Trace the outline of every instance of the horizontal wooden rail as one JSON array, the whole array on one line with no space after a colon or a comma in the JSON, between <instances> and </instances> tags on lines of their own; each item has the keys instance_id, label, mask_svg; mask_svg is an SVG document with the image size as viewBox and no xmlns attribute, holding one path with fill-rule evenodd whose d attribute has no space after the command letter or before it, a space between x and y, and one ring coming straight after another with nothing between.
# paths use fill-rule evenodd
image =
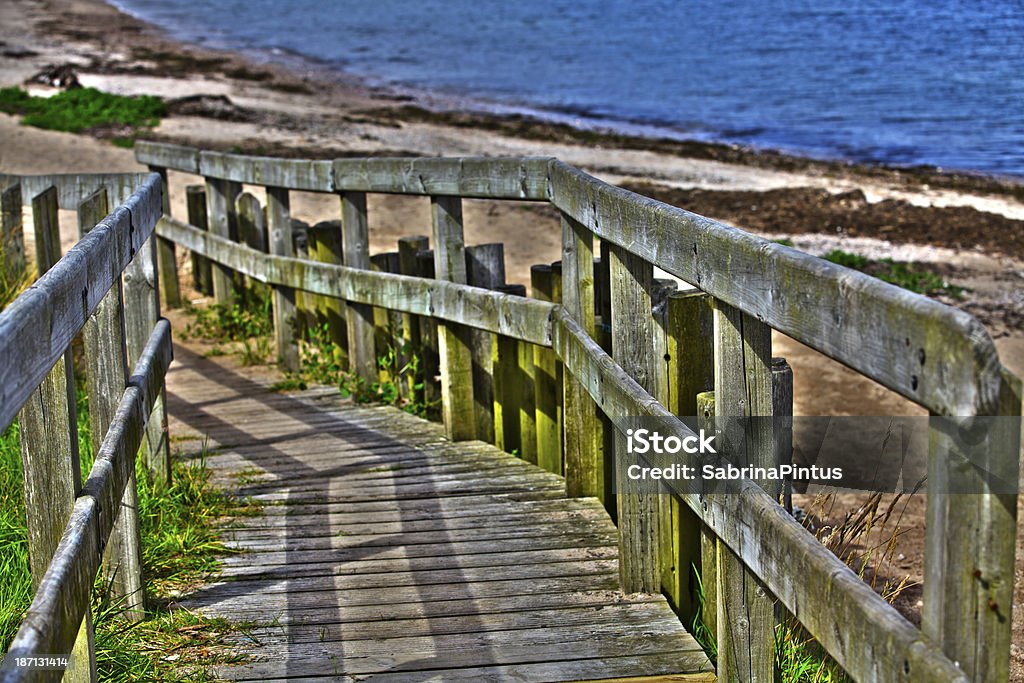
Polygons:
<instances>
[{"instance_id":1,"label":"horizontal wooden rail","mask_svg":"<svg viewBox=\"0 0 1024 683\"><path fill-rule=\"evenodd\" d=\"M747 480L725 481L711 493L695 490L686 485L699 486L699 482L663 481L726 543L856 680L892 680L891 670L901 667L908 681L967 681L962 671L844 563L814 537L755 483ZM663 436L691 437L695 433L663 406L615 363L560 306L554 313L555 352L609 417L642 416L660 418L659 429ZM644 457L651 466L689 465L698 469L707 462L707 456L681 454ZM829 610L820 609L822 602L829 604Z\"/></svg>"},{"instance_id":2,"label":"horizontal wooden rail","mask_svg":"<svg viewBox=\"0 0 1024 683\"><path fill-rule=\"evenodd\" d=\"M547 347L552 345L551 316L555 306L549 303L448 282L359 269L267 254L195 228L173 218L163 217L158 224L157 233L207 258L264 283L287 286L299 290L345 299L349 301L458 323Z\"/></svg>"},{"instance_id":3,"label":"horizontal wooden rail","mask_svg":"<svg viewBox=\"0 0 1024 683\"><path fill-rule=\"evenodd\" d=\"M68 525L22 623L8 651L0 677L1 683L20 683L32 681L59 681L62 673L14 666L15 658L70 653L81 622L91 603L91 591L125 488L135 464L135 456L144 437L146 425L153 406L159 396L172 356L170 324L162 319L155 327L143 353L138 360L81 494L76 499Z\"/></svg>"},{"instance_id":4,"label":"horizontal wooden rail","mask_svg":"<svg viewBox=\"0 0 1024 683\"><path fill-rule=\"evenodd\" d=\"M365 192L546 201L548 197L548 168L551 158L516 157L512 158L394 158L340 159L331 161L297 160L246 156L196 150L191 148L140 141L136 146L136 157L140 163L238 182L318 192Z\"/></svg>"},{"instance_id":5,"label":"horizontal wooden rail","mask_svg":"<svg viewBox=\"0 0 1024 683\"><path fill-rule=\"evenodd\" d=\"M20 408L65 351L107 292L151 234L161 212L159 175L151 174L143 177L142 182L126 201L91 231L42 277L0 314L0 430L12 423Z\"/></svg>"},{"instance_id":6,"label":"horizontal wooden rail","mask_svg":"<svg viewBox=\"0 0 1024 683\"><path fill-rule=\"evenodd\" d=\"M104 173L86 174L57 174L20 176L16 175L0 174L0 187L5 183L17 183L21 185L23 197L27 200L38 195L49 187L56 188L59 208L67 210L75 210L82 199L94 193L101 188L106 189L113 205L121 204L146 182L148 174L142 173Z\"/></svg>"}]
</instances>

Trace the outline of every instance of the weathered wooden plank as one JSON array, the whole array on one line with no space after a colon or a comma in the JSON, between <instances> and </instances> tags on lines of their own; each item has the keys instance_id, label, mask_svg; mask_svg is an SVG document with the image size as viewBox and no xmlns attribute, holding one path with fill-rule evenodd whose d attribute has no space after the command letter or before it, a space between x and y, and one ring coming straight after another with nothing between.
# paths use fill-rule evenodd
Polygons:
<instances>
[{"instance_id":1,"label":"weathered wooden plank","mask_svg":"<svg viewBox=\"0 0 1024 683\"><path fill-rule=\"evenodd\" d=\"M22 405L62 355L134 253L151 233L160 214L159 177L153 175L148 177L126 206L116 210L33 285L0 314L0 425L6 429ZM22 343L27 339L36 340L31 344Z\"/></svg>"},{"instance_id":2,"label":"weathered wooden plank","mask_svg":"<svg viewBox=\"0 0 1024 683\"><path fill-rule=\"evenodd\" d=\"M424 400L424 366L426 350L422 349L422 338L421 331L423 323L419 316L403 313L402 320L403 344L407 360L415 362L400 388L400 392L403 397L422 404ZM409 236L398 239L399 275L417 276L419 272L417 253L426 250L429 245L429 238L425 236Z\"/></svg>"},{"instance_id":3,"label":"weathered wooden plank","mask_svg":"<svg viewBox=\"0 0 1024 683\"><path fill-rule=\"evenodd\" d=\"M588 393L570 373L566 373L563 389L563 440L565 452L565 473L568 496L594 496L604 500L609 482L606 482L603 459L603 424L598 420L596 406ZM587 334L596 339L594 253L592 233L570 217L561 214L563 272L562 305L569 316L576 320Z\"/></svg>"},{"instance_id":4,"label":"weathered wooden plank","mask_svg":"<svg viewBox=\"0 0 1024 683\"><path fill-rule=\"evenodd\" d=\"M718 576L717 563L718 551L716 534L701 520L700 525L700 580L698 585L704 595L700 608L700 617L708 632L717 638L718 628ZM698 428L710 432L714 430L715 399L713 390L697 394L696 399L697 422Z\"/></svg>"},{"instance_id":5,"label":"weathered wooden plank","mask_svg":"<svg viewBox=\"0 0 1024 683\"><path fill-rule=\"evenodd\" d=\"M72 352L69 348L33 393L20 413L19 422L29 561L34 589L38 590L56 550L81 485ZM56 189L52 187L32 199L33 219L36 243L36 270L42 276L60 260L61 252ZM76 634L73 650L78 659L67 673L68 681L90 683L96 680L95 649L91 613L85 619L70 625ZM91 603L87 594L79 597L86 607ZM20 201L17 207L20 216Z\"/></svg>"},{"instance_id":6,"label":"weathered wooden plank","mask_svg":"<svg viewBox=\"0 0 1024 683\"><path fill-rule=\"evenodd\" d=\"M22 190L20 184L15 184L0 190L0 255L8 280L14 282L22 275L26 266L22 214Z\"/></svg>"},{"instance_id":7,"label":"weathered wooden plank","mask_svg":"<svg viewBox=\"0 0 1024 683\"><path fill-rule=\"evenodd\" d=\"M672 489L727 545L854 678L869 680L888 680L903 676L926 681L967 680L963 673L924 635L900 615L751 480L730 480L717 483L712 496L689 488L689 482L671 482ZM692 431L674 417L616 365L595 342L557 308L553 315L555 322L555 347L567 368L579 377L596 402L609 415L645 415L664 418L664 435L691 436ZM701 468L703 461L678 454L670 461L650 457L651 466L662 467L675 463ZM792 573L792 566L803 567L799 576ZM823 599L831 610L820 610ZM843 632L836 630L836 624L844 624Z\"/></svg>"},{"instance_id":8,"label":"weathered wooden plank","mask_svg":"<svg viewBox=\"0 0 1024 683\"><path fill-rule=\"evenodd\" d=\"M501 199L547 200L547 158L489 158L396 158L340 159L334 161L334 190L441 196L475 197Z\"/></svg>"},{"instance_id":9,"label":"weathered wooden plank","mask_svg":"<svg viewBox=\"0 0 1024 683\"><path fill-rule=\"evenodd\" d=\"M655 397L662 392L659 364L655 352L656 331L652 314L653 266L623 249L614 246L610 252L611 330L614 359L624 371ZM659 544L661 534L658 495L639 491L635 482L627 477L617 482L617 522L620 532L620 576L624 592L659 592L661 586ZM625 471L631 461L626 452L626 434L619 429L615 435L615 465L617 475ZM616 417L626 417L631 413L617 413Z\"/></svg>"},{"instance_id":10,"label":"weathered wooden plank","mask_svg":"<svg viewBox=\"0 0 1024 683\"><path fill-rule=\"evenodd\" d=\"M560 393L557 378L557 364L554 351L546 347L533 347L534 380L533 384L537 451L537 464L548 471L558 474L563 473L561 440L562 442L561 426L558 420L558 397ZM542 264L531 266L531 297L540 301L553 302L553 274L551 265Z\"/></svg>"},{"instance_id":11,"label":"weathered wooden plank","mask_svg":"<svg viewBox=\"0 0 1024 683\"><path fill-rule=\"evenodd\" d=\"M241 191L241 185L237 182L211 178L206 178L207 221L210 233L234 242L238 240L238 229L235 209L237 198ZM214 262L212 269L212 289L217 304L226 305L233 303L238 294L236 290L234 273L220 262Z\"/></svg>"},{"instance_id":12,"label":"weathered wooden plank","mask_svg":"<svg viewBox=\"0 0 1024 683\"><path fill-rule=\"evenodd\" d=\"M292 287L274 286L273 321L278 363L284 371L298 372L299 368L298 337L296 323L296 302L295 291ZM269 235L269 252L284 257L295 257L290 212L289 190L280 187L268 186L266 190L267 202L267 228Z\"/></svg>"},{"instance_id":13,"label":"weathered wooden plank","mask_svg":"<svg viewBox=\"0 0 1024 683\"><path fill-rule=\"evenodd\" d=\"M104 437L112 422L128 378L125 327L121 282L116 280L82 330L85 357L89 407L90 434L94 453L99 452ZM130 621L141 621L145 613L145 596L142 579L137 493L134 470L129 475L110 540L104 558L104 571L111 593L111 599L122 608L122 616ZM101 189L81 202L78 211L78 223L80 239L89 233L108 213L107 190Z\"/></svg>"},{"instance_id":14,"label":"weathered wooden plank","mask_svg":"<svg viewBox=\"0 0 1024 683\"><path fill-rule=\"evenodd\" d=\"M324 192L333 192L331 162L247 156L207 151L200 151L197 172L201 175L254 185L267 185L297 190Z\"/></svg>"},{"instance_id":15,"label":"weathered wooden plank","mask_svg":"<svg viewBox=\"0 0 1024 683\"><path fill-rule=\"evenodd\" d=\"M618 244L752 317L841 362L923 406L944 415L992 414L997 405L1001 367L994 345L981 324L966 313L860 273L607 184L556 160L550 166L552 203L607 241ZM916 360L923 355L928 360L924 367Z\"/></svg>"},{"instance_id":16,"label":"weathered wooden plank","mask_svg":"<svg viewBox=\"0 0 1024 683\"><path fill-rule=\"evenodd\" d=\"M420 316L420 329L424 383L424 402L428 406L436 409L441 404L440 365L438 334L438 324L433 316ZM416 258L418 269L418 277L429 279L435 279L434 257L432 250L425 250L417 253Z\"/></svg>"},{"instance_id":17,"label":"weathered wooden plank","mask_svg":"<svg viewBox=\"0 0 1024 683\"><path fill-rule=\"evenodd\" d=\"M129 366L133 367L143 352L160 317L160 305L155 243L158 236L154 234L140 245L134 257L124 269L123 283L124 316L126 335L126 344ZM143 449L140 453L150 475L160 481L169 482L171 476L170 453L164 393L162 389L153 407L154 413L147 422Z\"/></svg>"},{"instance_id":18,"label":"weathered wooden plank","mask_svg":"<svg viewBox=\"0 0 1024 683\"><path fill-rule=\"evenodd\" d=\"M198 149L186 146L140 140L136 144L134 148L136 161L142 164L163 167L198 175L201 174L199 158L200 153Z\"/></svg>"},{"instance_id":19,"label":"weathered wooden plank","mask_svg":"<svg viewBox=\"0 0 1024 683\"><path fill-rule=\"evenodd\" d=\"M372 313L374 324L374 336L375 358L377 362L378 381L383 385L392 384L397 388L400 383L398 376L401 370L406 364L402 346L401 313L374 306ZM399 273L399 252L381 252L370 257L371 268L374 272L391 273Z\"/></svg>"},{"instance_id":20,"label":"weathered wooden plank","mask_svg":"<svg viewBox=\"0 0 1024 683\"><path fill-rule=\"evenodd\" d=\"M477 438L473 388L471 340L469 330L464 327L447 323L438 325L438 345L441 382L442 416L448 437L454 441L469 440ZM462 285L466 284L466 261L461 200L457 197L431 196L431 209L433 233L435 275L437 279Z\"/></svg>"},{"instance_id":21,"label":"weathered wooden plank","mask_svg":"<svg viewBox=\"0 0 1024 683\"><path fill-rule=\"evenodd\" d=\"M495 423L494 408L495 396L494 357L496 340L493 334L480 330L470 330L473 383L473 397L475 409L477 438L488 443L495 443ZM505 283L504 244L492 243L466 247L466 262L467 284L471 286L495 291Z\"/></svg>"},{"instance_id":22,"label":"weathered wooden plank","mask_svg":"<svg viewBox=\"0 0 1024 683\"><path fill-rule=\"evenodd\" d=\"M347 325L349 362L350 370L367 383L377 382L378 377L375 350L372 308L364 304L349 302L347 306ZM341 196L342 232L344 263L348 268L366 270L370 270L368 222L365 193L347 192Z\"/></svg>"},{"instance_id":23,"label":"weathered wooden plank","mask_svg":"<svg viewBox=\"0 0 1024 683\"><path fill-rule=\"evenodd\" d=\"M516 339L501 335L495 337L493 362L494 384L494 422L495 445L508 453L522 454L522 443L520 435L520 416L522 396L528 392L532 398L532 378L524 375L519 363L519 343ZM525 286L517 284L499 286L496 290L506 294L525 297L526 293Z\"/></svg>"},{"instance_id":24,"label":"weathered wooden plank","mask_svg":"<svg viewBox=\"0 0 1024 683\"><path fill-rule=\"evenodd\" d=\"M188 223L196 228L204 231L208 230L206 191L204 185L188 185L186 189L187 219ZM212 282L212 265L209 260L192 251L191 256L193 279L193 285L198 292L208 295L213 295Z\"/></svg>"},{"instance_id":25,"label":"weathered wooden plank","mask_svg":"<svg viewBox=\"0 0 1024 683\"><path fill-rule=\"evenodd\" d=\"M22 202L27 201L41 193L51 186L56 188L59 209L76 210L82 198L91 194L102 187L107 188L112 204L122 204L148 178L149 174L141 173L94 173L11 176L0 173L0 180L6 178L20 184L22 189Z\"/></svg>"},{"instance_id":26,"label":"weathered wooden plank","mask_svg":"<svg viewBox=\"0 0 1024 683\"><path fill-rule=\"evenodd\" d=\"M31 680L58 680L61 674L13 667L14 658L71 652L80 623L89 612L89 597L104 545L111 532L130 469L134 468L134 455L143 440L145 420L159 394L163 376L171 359L170 326L166 321L160 321L134 371L90 474L74 504L65 531L37 588L32 602L8 650L4 665L0 670L0 682L15 683Z\"/></svg>"},{"instance_id":27,"label":"weathered wooden plank","mask_svg":"<svg viewBox=\"0 0 1024 683\"><path fill-rule=\"evenodd\" d=\"M177 260L175 250L175 245L172 241L157 237L156 243L160 290L165 305L169 308L175 308L181 305L180 287L177 269ZM169 182L166 168L155 166L150 166L150 171L155 173L161 177L162 209L164 214L171 215Z\"/></svg>"},{"instance_id":28,"label":"weathered wooden plank","mask_svg":"<svg viewBox=\"0 0 1024 683\"><path fill-rule=\"evenodd\" d=\"M1020 380L1005 373L998 416L989 421L985 445L975 445L966 428L958 434L956 422L932 417L929 442L928 497L922 630L952 658L972 681L1005 681L1009 676L1017 514L1016 488L1019 477L1022 393ZM974 446L969 454L963 453L961 438Z\"/></svg>"}]
</instances>

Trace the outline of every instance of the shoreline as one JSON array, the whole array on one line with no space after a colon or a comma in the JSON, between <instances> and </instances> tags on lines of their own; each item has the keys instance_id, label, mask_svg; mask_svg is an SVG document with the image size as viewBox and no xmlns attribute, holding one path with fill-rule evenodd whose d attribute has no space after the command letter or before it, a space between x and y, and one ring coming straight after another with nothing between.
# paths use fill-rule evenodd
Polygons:
<instances>
[{"instance_id":1,"label":"shoreline","mask_svg":"<svg viewBox=\"0 0 1024 683\"><path fill-rule=\"evenodd\" d=\"M308 56L287 53L271 54L264 50L228 51L180 41L163 29L138 18L103 0L38 0L50 18L38 22L36 29L48 39L91 46L94 59L84 67L87 72L110 76L189 77L206 76L231 80L283 94L323 97L324 103L357 120L372 120L384 125L425 124L460 130L471 129L529 141L559 145L581 145L608 150L647 152L676 158L730 164L768 171L794 172L854 182L865 180L910 188L949 190L1024 200L1024 178L975 171L942 169L931 166L895 166L836 159L823 159L731 143L632 133L627 130L618 130L599 121L579 127L561 120L566 115L525 107L523 113L488 111L486 104L465 98L373 86L359 77ZM103 46L114 38L127 59L105 60ZM289 155L326 156L314 147L285 150ZM407 150L395 149L390 154L404 154ZM148 137L163 139L159 132Z\"/></svg>"}]
</instances>

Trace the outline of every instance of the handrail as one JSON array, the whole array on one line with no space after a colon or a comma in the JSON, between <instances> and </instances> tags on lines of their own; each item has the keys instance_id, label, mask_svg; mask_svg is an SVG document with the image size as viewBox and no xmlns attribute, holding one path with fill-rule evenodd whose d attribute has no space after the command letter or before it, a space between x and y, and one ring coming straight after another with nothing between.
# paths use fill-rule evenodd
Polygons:
<instances>
[{"instance_id":1,"label":"handrail","mask_svg":"<svg viewBox=\"0 0 1024 683\"><path fill-rule=\"evenodd\" d=\"M91 591L101 562L105 564L111 599L123 605L125 619L141 619L144 608L138 533L135 457L141 445L153 477L169 478L164 414L164 377L172 356L169 322L160 318L155 277L154 229L163 209L161 178L156 174L70 174L39 176L0 175L0 186L7 186L3 196L3 242L22 244L21 203L32 205L38 279L0 314L0 430L19 417L30 565L36 594L0 668L0 682L60 680L61 671L18 666L18 658L72 654L73 676L96 677L91 616ZM75 413L75 367L70 345L80 334L85 342L91 434L97 457L83 486L79 460L79 436ZM81 238L61 259L58 209L77 210ZM103 553L112 538L115 551Z\"/></svg>"},{"instance_id":2,"label":"handrail","mask_svg":"<svg viewBox=\"0 0 1024 683\"><path fill-rule=\"evenodd\" d=\"M518 423L538 463L560 472L563 464L570 495L608 495L604 458L622 457L620 442L603 439L602 413L621 431L625 416L646 415L664 418L666 429L685 437L689 429L673 417L665 382L684 383L689 409L712 387L718 416L780 415L771 356L771 329L776 329L943 416L1021 415L1021 384L1002 366L992 340L979 322L964 312L686 211L613 187L557 160L541 158L272 160L143 142L136 146L137 159L163 175L170 168L206 176L206 205L197 211L213 235L173 219L161 220L159 236L213 262L212 293L219 302L232 301L234 270L274 285L275 330L279 350L295 341L296 290L340 299L331 311L347 310L349 364L362 378L376 378L373 306L441 320L433 333L441 352L441 393L446 431L453 440L476 437L473 363L490 360L491 346L477 347L462 325L496 334L494 376L536 378L535 395L514 406L494 401L495 442L513 443L498 435L498 425L517 427L506 411L537 415L535 424ZM723 582L713 600L722 616L744 610L743 624L717 620L722 677L771 678L775 595L843 667L858 680L1004 680L1008 665L1016 496L981 494L952 506L942 492L929 496L923 630L915 629L787 514L759 484L741 480L700 492L669 483L665 485L689 516L661 521L668 508L627 489L617 493L622 589L654 591L665 587L657 527L667 523L701 536L711 529L709 569ZM535 292L552 303L532 302L467 288L460 197L547 201L561 212L564 280L555 295L554 270L536 271ZM433 262L418 271L426 280L369 271L366 192L430 195L433 225ZM288 190L340 193L342 200L342 227L321 232L314 265L293 258ZM274 257L233 243L242 212L241 182L266 186L266 229ZM671 330L672 299L658 312L655 266L697 287L701 295L673 309L691 317ZM948 438L932 429L928 476L944 481L956 466ZM990 458L1006 461L1005 474L1015 481L1021 434L1006 433L990 444ZM771 430L756 433L749 446L759 465L779 455ZM555 394L560 378L556 358L564 364L564 441ZM673 580L687 577L692 555L671 557ZM684 381L664 364L688 361L700 368ZM601 239L602 290L597 292L593 237ZM688 345L680 359L666 350ZM517 348L517 340L545 348ZM814 608L824 598L829 609Z\"/></svg>"}]
</instances>

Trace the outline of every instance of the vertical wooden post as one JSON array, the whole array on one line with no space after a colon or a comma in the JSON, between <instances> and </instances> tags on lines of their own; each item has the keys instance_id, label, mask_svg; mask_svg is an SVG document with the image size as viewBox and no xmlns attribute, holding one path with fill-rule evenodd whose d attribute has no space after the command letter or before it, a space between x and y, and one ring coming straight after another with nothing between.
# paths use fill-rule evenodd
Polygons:
<instances>
[{"instance_id":1,"label":"vertical wooden post","mask_svg":"<svg viewBox=\"0 0 1024 683\"><path fill-rule=\"evenodd\" d=\"M771 331L769 327L739 310L716 300L714 312L716 427L723 452L738 466L749 465L769 468L775 464L776 455L771 419L772 410ZM718 544L718 658L719 676L721 680L768 683L774 680L775 609L772 597L759 581L721 539ZM771 496L778 498L782 490L777 481L757 481ZM736 418L762 417L742 424Z\"/></svg>"},{"instance_id":2,"label":"vertical wooden post","mask_svg":"<svg viewBox=\"0 0 1024 683\"><path fill-rule=\"evenodd\" d=\"M186 187L187 217L189 224L203 231L208 231L207 204L205 185L190 185ZM209 260L198 254L192 252L191 259L194 286L197 291L208 296L213 294L212 275L212 266Z\"/></svg>"},{"instance_id":3,"label":"vertical wooden post","mask_svg":"<svg viewBox=\"0 0 1024 683\"><path fill-rule=\"evenodd\" d=\"M522 454L522 443L520 433L520 414L523 394L528 393L532 399L532 378L524 376L521 372L519 348L521 344L518 340L497 334L494 347L494 421L495 445L508 453ZM526 287L520 284L508 284L495 288L500 292L516 296L526 296Z\"/></svg>"},{"instance_id":4,"label":"vertical wooden post","mask_svg":"<svg viewBox=\"0 0 1024 683\"><path fill-rule=\"evenodd\" d=\"M173 241L157 236L156 245L160 288L164 303L169 308L178 308L181 304L181 300L175 244ZM163 212L166 216L171 216L170 193L167 168L151 166L150 171L160 174L161 179Z\"/></svg>"},{"instance_id":5,"label":"vertical wooden post","mask_svg":"<svg viewBox=\"0 0 1024 683\"><path fill-rule=\"evenodd\" d=\"M607 485L603 460L603 425L598 419L598 409L584 386L567 372L563 384L563 438L567 495L571 497L595 496L605 501ZM597 339L595 315L595 280L592 233L582 225L563 213L561 218L562 238L562 304L566 311L592 339Z\"/></svg>"},{"instance_id":6,"label":"vertical wooden post","mask_svg":"<svg viewBox=\"0 0 1024 683\"><path fill-rule=\"evenodd\" d=\"M299 364L298 343L296 327L296 303L295 290L289 287L274 285L273 290L273 320L278 362L283 370L290 372L298 372L300 368ZM268 186L266 190L267 202L267 224L270 252L276 256L295 257L290 215L290 202L288 189Z\"/></svg>"},{"instance_id":7,"label":"vertical wooden post","mask_svg":"<svg viewBox=\"0 0 1024 683\"><path fill-rule=\"evenodd\" d=\"M655 325L652 312L653 266L617 245L610 249L611 308L613 357L620 366L653 396L658 396L660 374L654 354ZM658 547L661 534L658 495L638 492L636 482L624 477L618 483L617 507L620 538L620 581L624 592L660 592L661 577ZM627 461L625 435L616 429L615 442L616 474L624 472Z\"/></svg>"},{"instance_id":8,"label":"vertical wooden post","mask_svg":"<svg viewBox=\"0 0 1024 683\"><path fill-rule=\"evenodd\" d=\"M49 564L69 519L75 499L82 486L78 443L73 362L70 347L34 392L19 413L19 422L29 557L33 588L37 588ZM51 187L31 200L37 248L37 272L41 276L60 259L57 190ZM76 683L92 683L96 681L95 649L90 600L88 594L77 598L85 602L85 616L72 651L75 667L66 671L64 680Z\"/></svg>"},{"instance_id":9,"label":"vertical wooden post","mask_svg":"<svg viewBox=\"0 0 1024 683\"><path fill-rule=\"evenodd\" d=\"M495 335L481 330L470 330L473 383L473 394L475 409L477 438L488 443L495 443L494 392L494 353ZM505 283L504 246L500 242L466 247L466 262L467 284L486 289L494 290Z\"/></svg>"},{"instance_id":10,"label":"vertical wooden post","mask_svg":"<svg viewBox=\"0 0 1024 683\"><path fill-rule=\"evenodd\" d=\"M792 369L784 358L772 358L773 420L773 433L775 441L776 463L780 465L792 464L793 440L793 373ZM783 501L783 505L787 511L792 512L792 484L787 480L781 493Z\"/></svg>"},{"instance_id":11,"label":"vertical wooden post","mask_svg":"<svg viewBox=\"0 0 1024 683\"><path fill-rule=\"evenodd\" d=\"M430 407L439 406L441 402L440 367L438 332L438 325L436 320L428 316L422 316L420 330L422 345L422 354L421 363L424 380L423 394L426 405ZM433 250L425 250L417 253L417 265L420 278L435 279L434 255Z\"/></svg>"},{"instance_id":12,"label":"vertical wooden post","mask_svg":"<svg viewBox=\"0 0 1024 683\"><path fill-rule=\"evenodd\" d=\"M713 388L713 327L710 297L698 290L689 290L670 294L665 304L663 321L667 343L664 353L666 375L665 406L676 415L689 419L690 427L699 428L698 421L692 419L700 415L697 404L697 395ZM668 502L667 519L662 518L669 536L663 540L663 552L671 552L671 574L663 577L663 589L674 601L676 609L686 623L692 623L697 607L697 579L693 570L701 568L701 522L698 516L676 496L666 496Z\"/></svg>"},{"instance_id":13,"label":"vertical wooden post","mask_svg":"<svg viewBox=\"0 0 1024 683\"><path fill-rule=\"evenodd\" d=\"M371 383L377 381L377 365L374 346L374 337L372 308L366 305L349 303L347 307L348 349L351 370L364 381ZM348 192L342 195L342 233L344 257L344 264L351 267L363 269L370 269L368 223L365 193Z\"/></svg>"},{"instance_id":14,"label":"vertical wooden post","mask_svg":"<svg viewBox=\"0 0 1024 683\"><path fill-rule=\"evenodd\" d=\"M156 259L155 233L140 248L123 273L123 297L128 360L132 369L143 352L156 323L160 318L158 277ZM154 404L146 430L146 436L140 452L151 476L157 481L169 483L171 476L170 455L166 411L166 390L162 388Z\"/></svg>"},{"instance_id":15,"label":"vertical wooden post","mask_svg":"<svg viewBox=\"0 0 1024 683\"><path fill-rule=\"evenodd\" d=\"M703 603L701 607L701 620L707 629L717 640L718 636L718 555L718 539L708 526L700 523L700 583L703 590ZM715 396L713 391L696 394L696 415L698 419L698 429L703 429L707 433L712 433L714 429L715 405Z\"/></svg>"},{"instance_id":16,"label":"vertical wooden post","mask_svg":"<svg viewBox=\"0 0 1024 683\"><path fill-rule=\"evenodd\" d=\"M422 347L420 317L409 314L402 314L402 325L404 354L407 359L414 359L415 372L410 373L400 388L403 398L423 404L424 364L425 351ZM429 247L429 239L425 236L409 236L398 239L399 273L404 275L419 276L417 254Z\"/></svg>"},{"instance_id":17,"label":"vertical wooden post","mask_svg":"<svg viewBox=\"0 0 1024 683\"><path fill-rule=\"evenodd\" d=\"M1021 424L1022 392L1020 380L1004 371L995 418L981 418L974 437L970 425L957 426L961 418L941 418L933 415L930 422L927 511L925 550L924 603L922 631L952 659L972 681L1008 681L1009 674L1017 518L1017 491L1021 450ZM966 453L960 440L976 443ZM921 364L928 362L921 352Z\"/></svg>"},{"instance_id":18,"label":"vertical wooden post","mask_svg":"<svg viewBox=\"0 0 1024 683\"><path fill-rule=\"evenodd\" d=\"M441 377L442 413L447 435L452 441L469 440L477 437L473 389L471 342L468 328L450 323L438 323L438 343ZM431 200L435 271L437 279L466 285L466 262L461 201L458 197L432 196Z\"/></svg>"},{"instance_id":19,"label":"vertical wooden post","mask_svg":"<svg viewBox=\"0 0 1024 683\"><path fill-rule=\"evenodd\" d=\"M342 365L348 364L351 370L351 357L346 353L351 344L348 333L347 312L348 306L343 299L307 293L304 298L318 324L326 323L329 336L334 346L335 359ZM307 229L307 247L310 260L335 265L343 265L345 260L342 230L341 223L334 221L324 221Z\"/></svg>"},{"instance_id":20,"label":"vertical wooden post","mask_svg":"<svg viewBox=\"0 0 1024 683\"><path fill-rule=\"evenodd\" d=\"M237 241L237 223L235 211L237 197L241 192L241 183L214 178L206 178L207 215L209 231L217 236ZM236 297L234 272L225 266L212 263L212 287L215 300L218 304L227 305L233 302Z\"/></svg>"},{"instance_id":21,"label":"vertical wooden post","mask_svg":"<svg viewBox=\"0 0 1024 683\"><path fill-rule=\"evenodd\" d=\"M605 352L612 356L612 332L610 254L611 243L602 239L599 246L601 257L595 260L595 303L599 319L596 324L597 341ZM609 416L598 410L598 421L602 424L601 436L602 440L603 464L605 469L606 493L603 503L610 516L617 521L618 511L616 488L616 477L615 444L617 432Z\"/></svg>"},{"instance_id":22,"label":"vertical wooden post","mask_svg":"<svg viewBox=\"0 0 1024 683\"><path fill-rule=\"evenodd\" d=\"M561 432L557 414L558 409L557 402L558 387L556 373L556 357L552 349L534 345L533 349L534 359L534 396L536 415L537 465L553 473L562 473ZM553 301L552 270L551 265L533 265L531 269L531 296L536 299L549 302Z\"/></svg>"},{"instance_id":23,"label":"vertical wooden post","mask_svg":"<svg viewBox=\"0 0 1024 683\"><path fill-rule=\"evenodd\" d=\"M268 253L268 247L265 220L263 210L258 199L249 192L244 192L236 199L236 212L239 243L262 253ZM246 276L240 276L239 280L244 284L242 291L242 297L248 303L256 301L259 294L266 292L266 285Z\"/></svg>"},{"instance_id":24,"label":"vertical wooden post","mask_svg":"<svg viewBox=\"0 0 1024 683\"><path fill-rule=\"evenodd\" d=\"M3 259L3 267L10 283L22 278L26 265L22 216L22 196L20 184L15 184L3 189L0 193L0 253Z\"/></svg>"},{"instance_id":25,"label":"vertical wooden post","mask_svg":"<svg viewBox=\"0 0 1024 683\"><path fill-rule=\"evenodd\" d=\"M396 385L400 384L400 372L404 364L400 340L401 336L401 314L386 308L373 307L374 335L375 358L378 364L378 379L383 384L392 383ZM398 273L399 265L398 261L399 257L398 252L381 252L370 257L371 269L377 272L388 273Z\"/></svg>"},{"instance_id":26,"label":"vertical wooden post","mask_svg":"<svg viewBox=\"0 0 1024 683\"><path fill-rule=\"evenodd\" d=\"M83 340L89 403L90 434L93 452L97 453L111 423L127 383L128 375L121 281L117 280L106 294L83 328ZM112 602L119 605L123 617L132 622L141 621L145 615L145 597L141 566L141 544L138 514L137 487L134 467L130 467L124 492L104 558L104 571ZM79 236L83 237L109 213L106 189L101 189L81 202L78 208Z\"/></svg>"},{"instance_id":27,"label":"vertical wooden post","mask_svg":"<svg viewBox=\"0 0 1024 683\"><path fill-rule=\"evenodd\" d=\"M563 363L552 350L552 355L555 361L555 383L556 421L557 429L556 438L558 445L557 463L558 467L556 473L564 477L564 417L563 413L564 371ZM562 263L560 260L552 263L551 294L552 302L561 305L563 292L563 274Z\"/></svg>"}]
</instances>

